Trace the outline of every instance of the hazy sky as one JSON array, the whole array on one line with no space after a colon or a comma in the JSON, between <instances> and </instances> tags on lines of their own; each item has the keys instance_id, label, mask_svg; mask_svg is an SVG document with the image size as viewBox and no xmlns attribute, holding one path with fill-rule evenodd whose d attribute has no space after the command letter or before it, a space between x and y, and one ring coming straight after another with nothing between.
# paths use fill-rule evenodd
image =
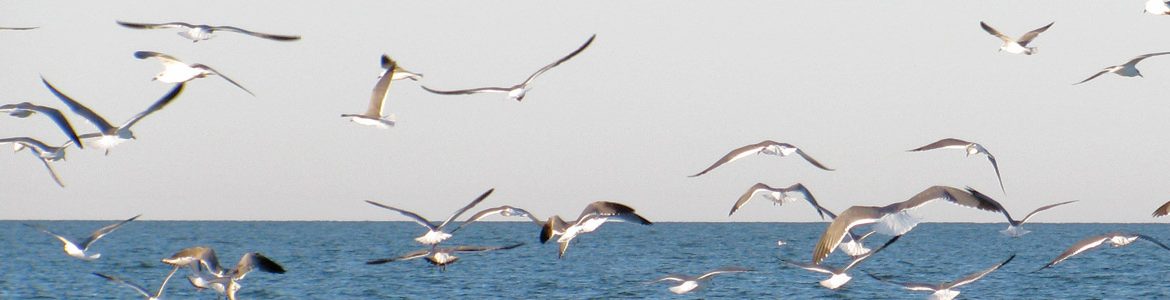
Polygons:
<instances>
[{"instance_id":1,"label":"hazy sky","mask_svg":"<svg viewBox=\"0 0 1170 300\"><path fill-rule=\"evenodd\" d=\"M67 161L54 165L68 188L58 188L29 154L2 155L0 219L121 219L141 213L146 219L277 220L406 220L362 201L371 199L440 220L490 187L498 189L479 208L508 204L526 209L543 218L556 213L573 219L587 203L603 199L625 203L653 221L818 221L807 203L777 206L758 199L729 219L726 213L739 195L757 181L780 187L803 182L825 207L839 212L852 205L882 205L906 199L931 185L972 186L993 196L1020 217L1036 207L1069 199L1082 201L1036 217L1037 222L1161 222L1148 215L1170 195L1167 131L1170 126L1170 57L1150 58L1139 65L1146 78L1124 78L1108 74L1080 86L1071 85L1106 67L1145 53L1170 50L1170 18L1141 14L1143 1L710 1L701 2L403 1L194 1L7 1L2 4L0 26L41 26L36 31L0 31L5 70L0 76L0 103L30 102L66 109L39 81L39 75L117 124L139 112L172 87L149 79L162 69L158 62L133 59L134 50L153 50L214 67L257 94L254 98L216 77L194 80L174 103L133 127L138 139L118 146L106 157L97 149L69 150ZM384 52L425 79L393 83L387 110L398 115L398 126L385 130L357 125L338 115L364 111ZM132 30L115 25L114 20L230 25L262 32L304 36L299 42L277 42L229 33L195 44L176 35L177 30ZM521 104L499 95L444 96L426 93L418 85L447 89L511 85L582 44L593 33L598 39L581 55L543 75ZM821 171L798 159L764 156L744 158L697 178L688 178L732 149L767 139L793 143L837 172ZM1007 194L1002 193L987 160L957 151L904 152L947 136L980 142L998 157ZM978 28L981 20L1014 37L1053 21L1057 24L1033 42L1039 53L1029 57L998 52L1000 41ZM45 118L19 119L0 117L0 136L32 136L59 144L65 137ZM940 203L918 210L927 221L1003 222L1002 216ZM67 113L79 133L95 130L83 118Z\"/></svg>"}]
</instances>

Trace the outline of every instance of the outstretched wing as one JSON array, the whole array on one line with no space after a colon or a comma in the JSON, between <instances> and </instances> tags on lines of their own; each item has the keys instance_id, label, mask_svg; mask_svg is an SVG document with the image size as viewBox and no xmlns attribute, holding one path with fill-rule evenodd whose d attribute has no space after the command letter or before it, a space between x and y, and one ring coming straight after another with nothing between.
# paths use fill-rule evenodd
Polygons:
<instances>
[{"instance_id":1,"label":"outstretched wing","mask_svg":"<svg viewBox=\"0 0 1170 300\"><path fill-rule=\"evenodd\" d=\"M1017 256L1013 253L1009 258L985 270L975 273L971 274L967 276L954 281L950 283L948 288L956 288L970 283L980 279L989 274L997 270L1011 261Z\"/></svg>"},{"instance_id":2,"label":"outstretched wing","mask_svg":"<svg viewBox=\"0 0 1170 300\"><path fill-rule=\"evenodd\" d=\"M59 110L49 107L37 105L27 102L21 102L23 103L12 104L8 104L0 106L0 112L6 111L10 112L10 114L21 111L33 111L44 115L54 121L58 126L67 136L72 142L82 149L84 148L72 126L71 125L68 120Z\"/></svg>"},{"instance_id":3,"label":"outstretched wing","mask_svg":"<svg viewBox=\"0 0 1170 300\"><path fill-rule=\"evenodd\" d=\"M425 86L420 86L425 90L429 92L437 94L450 95L457 95L470 94L491 92L500 93L507 93L511 91L511 88L495 87L487 87L470 89L460 90L448 90L450 91L436 90L432 89Z\"/></svg>"},{"instance_id":4,"label":"outstretched wing","mask_svg":"<svg viewBox=\"0 0 1170 300\"><path fill-rule=\"evenodd\" d=\"M125 130L130 128L136 123L150 114L162 109L177 97L182 91L185 85L184 83L177 83L173 89L142 112L134 116L125 122L119 129Z\"/></svg>"},{"instance_id":5,"label":"outstretched wing","mask_svg":"<svg viewBox=\"0 0 1170 300\"><path fill-rule=\"evenodd\" d=\"M419 224L431 230L436 230L437 227L424 218L412 212L403 210L385 205L369 200L365 201L370 204L397 212L409 218Z\"/></svg>"},{"instance_id":6,"label":"outstretched wing","mask_svg":"<svg viewBox=\"0 0 1170 300\"><path fill-rule=\"evenodd\" d=\"M105 226L95 231L85 240L78 246L82 249L88 249L89 245L106 235L114 231L123 225L140 217L142 215L137 215L133 217L113 224Z\"/></svg>"},{"instance_id":7,"label":"outstretched wing","mask_svg":"<svg viewBox=\"0 0 1170 300\"><path fill-rule=\"evenodd\" d=\"M577 49L571 53L564 57L546 66L535 72L526 79L521 85L527 85L531 83L536 77L556 66L572 58L583 51L585 49L592 43L596 36L596 34L594 34L581 46Z\"/></svg>"},{"instance_id":8,"label":"outstretched wing","mask_svg":"<svg viewBox=\"0 0 1170 300\"><path fill-rule=\"evenodd\" d=\"M425 249L423 250L418 250L410 252L401 256L392 258L376 259L367 261L366 264L372 265L381 264L397 261L414 259L424 257L431 253L429 249Z\"/></svg>"},{"instance_id":9,"label":"outstretched wing","mask_svg":"<svg viewBox=\"0 0 1170 300\"><path fill-rule=\"evenodd\" d=\"M50 91L53 94L61 100L75 113L90 121L91 123L97 127L100 132L106 133L115 128L110 123L100 116L95 113L90 109L62 93L49 83L42 77L42 82Z\"/></svg>"},{"instance_id":10,"label":"outstretched wing","mask_svg":"<svg viewBox=\"0 0 1170 300\"><path fill-rule=\"evenodd\" d=\"M907 151L913 152L930 150L942 148L964 148L968 146L971 142L953 138L945 138L940 140L924 146L909 150Z\"/></svg>"},{"instance_id":11,"label":"outstretched wing","mask_svg":"<svg viewBox=\"0 0 1170 300\"><path fill-rule=\"evenodd\" d=\"M722 165L760 152L761 149L774 142L770 141L765 141L758 143L744 146L734 149L722 157L710 166L698 173L688 176L691 177L696 177L705 174Z\"/></svg>"},{"instance_id":12,"label":"outstretched wing","mask_svg":"<svg viewBox=\"0 0 1170 300\"><path fill-rule=\"evenodd\" d=\"M288 35L281 35L262 33L246 30L237 27L231 26L212 26L211 29L213 31L228 31L240 33L262 38L274 40L279 41L293 41L298 40L302 37L298 36Z\"/></svg>"},{"instance_id":13,"label":"outstretched wing","mask_svg":"<svg viewBox=\"0 0 1170 300\"><path fill-rule=\"evenodd\" d=\"M1020 223L1024 223L1034 215L1040 212L1054 207L1071 203L1079 201L1080 200L1074 200L1072 201L1067 201L1049 205L1038 208L1027 215L1021 220L1020 219Z\"/></svg>"},{"instance_id":14,"label":"outstretched wing","mask_svg":"<svg viewBox=\"0 0 1170 300\"><path fill-rule=\"evenodd\" d=\"M220 72L208 66L201 64L195 64L190 66L193 68L203 69L213 73L224 79L233 85L234 85L248 93L253 96L255 96L255 94L241 85L235 81L224 75Z\"/></svg>"},{"instance_id":15,"label":"outstretched wing","mask_svg":"<svg viewBox=\"0 0 1170 300\"><path fill-rule=\"evenodd\" d=\"M445 221L436 227L437 229L441 229L454 220L460 215L468 210L472 208L487 198L494 190L493 188L487 191L479 196L477 198L467 205L458 210L454 213Z\"/></svg>"},{"instance_id":16,"label":"outstretched wing","mask_svg":"<svg viewBox=\"0 0 1170 300\"><path fill-rule=\"evenodd\" d=\"M120 21L115 22L120 25L128 28L139 29L149 29L172 28L179 28L177 27L192 28L196 26L188 23L180 22L154 23L136 23Z\"/></svg>"},{"instance_id":17,"label":"outstretched wing","mask_svg":"<svg viewBox=\"0 0 1170 300\"><path fill-rule=\"evenodd\" d=\"M980 25L984 31L1000 39L1006 43L1012 42L1012 38L1000 32L994 28L985 23L981 21Z\"/></svg>"},{"instance_id":18,"label":"outstretched wing","mask_svg":"<svg viewBox=\"0 0 1170 300\"><path fill-rule=\"evenodd\" d=\"M112 282L122 284L129 287L133 289L145 297L150 298L154 296L149 293L145 288L137 284L130 282L124 280L120 278L94 272L93 274L100 277Z\"/></svg>"},{"instance_id":19,"label":"outstretched wing","mask_svg":"<svg viewBox=\"0 0 1170 300\"><path fill-rule=\"evenodd\" d=\"M1017 42L1022 46L1026 46L1029 43L1041 33L1045 31L1055 23L1053 21L1052 23L1037 29L1030 31L1022 36Z\"/></svg>"}]
</instances>

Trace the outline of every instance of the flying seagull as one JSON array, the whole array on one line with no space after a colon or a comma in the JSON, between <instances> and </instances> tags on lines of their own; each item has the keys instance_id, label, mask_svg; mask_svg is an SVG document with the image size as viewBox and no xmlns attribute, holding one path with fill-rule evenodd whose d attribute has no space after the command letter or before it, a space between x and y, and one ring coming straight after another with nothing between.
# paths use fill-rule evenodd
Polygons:
<instances>
[{"instance_id":1,"label":"flying seagull","mask_svg":"<svg viewBox=\"0 0 1170 300\"><path fill-rule=\"evenodd\" d=\"M138 215L131 218L101 228L95 231L87 238L79 244L75 243L69 239L52 232L41 226L27 224L23 224L55 237L63 243L63 248L66 254L72 257L84 260L95 260L101 257L101 253L87 253L89 247L95 242L104 236L114 231L123 225L140 217L142 215Z\"/></svg>"},{"instance_id":2,"label":"flying seagull","mask_svg":"<svg viewBox=\"0 0 1170 300\"><path fill-rule=\"evenodd\" d=\"M526 217L537 224L543 226L543 222L525 210L510 206L505 205L505 206L496 207L483 210L473 215L463 222L457 227L451 231L453 233L467 225L489 216L497 214L506 217L521 216Z\"/></svg>"},{"instance_id":3,"label":"flying seagull","mask_svg":"<svg viewBox=\"0 0 1170 300\"><path fill-rule=\"evenodd\" d=\"M893 237L881 246L863 255L853 257L851 261L842 268L833 268L818 264L800 263L783 260L789 265L806 270L830 275L830 278L820 281L819 284L824 287L830 289L836 289L844 285L853 278L847 273L859 264L896 241L902 236L898 235Z\"/></svg>"},{"instance_id":4,"label":"flying seagull","mask_svg":"<svg viewBox=\"0 0 1170 300\"><path fill-rule=\"evenodd\" d=\"M756 183L741 195L728 214L730 216L749 201L756 195L761 194L770 200L775 204L783 205L784 203L793 202L802 199L810 203L817 211L823 220L825 216L825 209L818 204L813 196L803 184L797 183L785 188L775 188L763 183Z\"/></svg>"},{"instance_id":5,"label":"flying seagull","mask_svg":"<svg viewBox=\"0 0 1170 300\"><path fill-rule=\"evenodd\" d=\"M1077 85L1094 79L1106 73L1111 73L1126 77L1132 77L1136 76L1140 77L1144 77L1136 67L1136 64L1145 59L1150 57L1168 54L1170 54L1170 52L1160 52L1156 53L1151 53L1138 56L1128 61L1124 64L1107 67L1086 79L1072 85Z\"/></svg>"},{"instance_id":6,"label":"flying seagull","mask_svg":"<svg viewBox=\"0 0 1170 300\"><path fill-rule=\"evenodd\" d=\"M197 25L181 22L155 23L136 23L116 21L116 23L125 27L136 29L152 29L175 28L181 28L187 30L177 33L181 36L196 42L214 37L213 33L217 31L222 31L235 32L262 38L279 41L291 41L300 40L299 36L269 34L250 31L231 26L225 26Z\"/></svg>"},{"instance_id":7,"label":"flying seagull","mask_svg":"<svg viewBox=\"0 0 1170 300\"><path fill-rule=\"evenodd\" d=\"M932 186L915 195L906 201L893 203L882 207L872 206L853 206L847 209L834 219L827 228L820 238L814 249L813 256L813 264L818 264L834 250L842 241L851 229L858 226L876 223L875 232L890 235L901 235L911 230L918 224L919 220L909 214L910 210L940 199L962 206L988 211L997 212L998 206L983 199L977 198L967 192L956 188L943 186Z\"/></svg>"},{"instance_id":8,"label":"flying seagull","mask_svg":"<svg viewBox=\"0 0 1170 300\"><path fill-rule=\"evenodd\" d=\"M1145 4L1144 12L1149 14L1156 15L1170 15L1170 2L1163 0L1148 0Z\"/></svg>"},{"instance_id":9,"label":"flying seagull","mask_svg":"<svg viewBox=\"0 0 1170 300\"><path fill-rule=\"evenodd\" d=\"M997 201L986 195L973 189L968 187L967 190L974 196L981 199L995 204L999 210L1003 212L1009 223L1009 228L1000 231L1002 234L1013 237L1020 237L1030 232L1030 231L1022 228L1023 223L1027 222L1031 217L1040 212L1054 207L1079 201L1077 200L1062 202L1040 207L1026 215L1023 219L1017 220L1011 217L1010 213Z\"/></svg>"},{"instance_id":10,"label":"flying seagull","mask_svg":"<svg viewBox=\"0 0 1170 300\"><path fill-rule=\"evenodd\" d=\"M22 103L0 105L0 113L7 113L11 116L19 118L25 118L35 113L41 114L49 118L57 124L58 126L75 145L80 149L84 149L75 131L67 119L59 110L49 107L37 105L27 102L21 102Z\"/></svg>"},{"instance_id":11,"label":"flying seagull","mask_svg":"<svg viewBox=\"0 0 1170 300\"><path fill-rule=\"evenodd\" d=\"M65 153L68 143L60 147L56 147L50 146L38 140L27 137L0 138L0 144L9 143L13 143L17 151L21 150L25 148L29 148L33 155L39 158L49 172L53 179L60 187L65 187L60 178L52 167L50 162L57 161L65 159Z\"/></svg>"},{"instance_id":12,"label":"flying seagull","mask_svg":"<svg viewBox=\"0 0 1170 300\"><path fill-rule=\"evenodd\" d=\"M451 234L444 232L443 229L460 215L473 207L488 197L494 191L494 187L482 194L470 203L453 213L448 219L436 226L426 219L414 213L385 205L372 201L366 200L367 203L397 212L411 219L424 227L428 228L428 232L421 236L415 238L415 241L424 245L433 246L449 238Z\"/></svg>"},{"instance_id":13,"label":"flying seagull","mask_svg":"<svg viewBox=\"0 0 1170 300\"><path fill-rule=\"evenodd\" d=\"M711 279L713 276L721 274L737 273L750 272L750 269L739 267L725 267L710 271L695 277L678 274L670 274L655 280L647 283L654 283L666 281L676 282L680 284L668 288L669 291L676 294L683 294L691 292L698 289L701 283Z\"/></svg>"},{"instance_id":14,"label":"flying seagull","mask_svg":"<svg viewBox=\"0 0 1170 300\"><path fill-rule=\"evenodd\" d=\"M525 243L520 243L512 245L499 247L471 246L441 247L436 246L421 250L413 251L395 258L378 259L367 261L366 264L374 265L397 261L407 260L419 258L424 258L430 263L438 267L442 272L449 265L454 263L460 259L453 254L460 252L480 252L512 249L522 245Z\"/></svg>"},{"instance_id":15,"label":"flying seagull","mask_svg":"<svg viewBox=\"0 0 1170 300\"><path fill-rule=\"evenodd\" d=\"M177 268L187 266L192 267L194 278L188 277L192 284L199 288L212 288L221 294L226 294L229 299L235 300L235 294L240 288L238 281L243 279L249 273L254 270L278 274L282 274L287 271L279 264L258 252L245 253L233 269L225 269L220 266L214 250L208 247L198 246L183 249L170 257L162 259L163 262Z\"/></svg>"},{"instance_id":16,"label":"flying seagull","mask_svg":"<svg viewBox=\"0 0 1170 300\"><path fill-rule=\"evenodd\" d=\"M112 282L125 285L135 290L149 300L158 300L162 298L165 289L168 282L179 269L178 267L174 267L164 279L157 291L152 294L145 288L143 286L130 282L124 280L120 278L99 273L94 272L93 274Z\"/></svg>"},{"instance_id":17,"label":"flying seagull","mask_svg":"<svg viewBox=\"0 0 1170 300\"><path fill-rule=\"evenodd\" d=\"M688 177L696 177L707 173L720 166L754 154L777 155L775 156L786 157L793 154L797 154L818 168L828 171L834 171L823 165L811 157L795 146L787 143L781 143L770 140L766 140L759 143L744 146L733 150L707 168L700 172Z\"/></svg>"},{"instance_id":18,"label":"flying seagull","mask_svg":"<svg viewBox=\"0 0 1170 300\"><path fill-rule=\"evenodd\" d=\"M543 73L574 57L588 47L593 41L596 36L594 33L584 44L574 51L566 56L540 69L528 77L524 82L508 87L488 87L459 90L444 91L431 89L422 85L422 88L432 93L447 95L457 95L481 93L506 93L509 99L518 101L522 101L526 94L532 87L531 85L536 78Z\"/></svg>"},{"instance_id":19,"label":"flying seagull","mask_svg":"<svg viewBox=\"0 0 1170 300\"><path fill-rule=\"evenodd\" d=\"M370 101L366 112L359 114L342 114L341 117L348 117L351 121L362 125L371 126L384 129L394 126L396 122L394 113L384 114L384 106L388 95L388 91L392 81L404 78L412 78L413 73L405 72L401 72L396 62L384 54L381 58L382 66L384 70L380 76L373 89Z\"/></svg>"},{"instance_id":20,"label":"flying seagull","mask_svg":"<svg viewBox=\"0 0 1170 300\"><path fill-rule=\"evenodd\" d=\"M961 293L956 289L964 285L966 285L978 280L995 271L1015 258L1014 254L1005 260L985 270L968 275L955 281L938 284L908 283L893 283L872 274L867 274L877 280L894 284L899 285L908 290L915 291L928 291L934 293L928 298L934 300L949 300L954 298Z\"/></svg>"},{"instance_id":21,"label":"flying seagull","mask_svg":"<svg viewBox=\"0 0 1170 300\"><path fill-rule=\"evenodd\" d=\"M1114 232L1101 235L1091 236L1075 243L1057 257L1047 264L1036 271L1038 271L1053 266L1071 257L1100 246L1104 244L1111 244L1114 248L1128 245L1133 242L1139 239L1147 241L1157 245L1169 251L1170 247L1151 237L1139 234Z\"/></svg>"},{"instance_id":22,"label":"flying seagull","mask_svg":"<svg viewBox=\"0 0 1170 300\"><path fill-rule=\"evenodd\" d=\"M945 138L930 144L907 151L914 152L938 149L965 149L967 158L968 157L979 154L985 154L992 165L995 171L1002 190L1006 194L995 157L985 148L980 144L953 138Z\"/></svg>"},{"instance_id":23,"label":"flying seagull","mask_svg":"<svg viewBox=\"0 0 1170 300\"><path fill-rule=\"evenodd\" d=\"M255 95L241 85L212 68L202 64L187 64L170 55L149 51L136 51L133 56L139 59L155 58L164 65L164 70L154 76L152 80L168 83L184 83L197 78L203 78L210 75L215 75L222 78L253 96Z\"/></svg>"},{"instance_id":24,"label":"flying seagull","mask_svg":"<svg viewBox=\"0 0 1170 300\"><path fill-rule=\"evenodd\" d=\"M635 213L634 209L623 204L605 201L599 201L588 204L577 220L563 229L555 226L568 225L563 223L559 224L551 220L542 228L541 237L541 242L545 244L556 232L560 231L560 236L557 241L559 245L558 258L562 258L568 247L570 242L578 235L591 232L595 230L609 220L632 222L647 225L652 225L652 222Z\"/></svg>"},{"instance_id":25,"label":"flying seagull","mask_svg":"<svg viewBox=\"0 0 1170 300\"><path fill-rule=\"evenodd\" d=\"M42 77L42 81L47 88L56 96L66 104L73 112L81 116L96 126L99 131L98 133L83 134L79 136L82 139L97 138L95 145L99 148L103 148L108 156L110 149L125 141L136 138L130 128L139 121L148 115L162 109L179 95L184 87L183 83L176 84L173 89L142 112L134 116L121 125L116 127L112 125L102 117L85 106L62 93L54 87Z\"/></svg>"},{"instance_id":26,"label":"flying seagull","mask_svg":"<svg viewBox=\"0 0 1170 300\"><path fill-rule=\"evenodd\" d=\"M1045 31L1054 24L1054 22L1047 25L1028 32L1019 38L1018 40L1001 33L984 22L980 22L982 29L992 35L1002 40L1003 44L999 49L1006 52L1014 54L1020 54L1031 55L1037 53L1037 48L1033 47L1027 47L1027 45L1041 33Z\"/></svg>"}]
</instances>

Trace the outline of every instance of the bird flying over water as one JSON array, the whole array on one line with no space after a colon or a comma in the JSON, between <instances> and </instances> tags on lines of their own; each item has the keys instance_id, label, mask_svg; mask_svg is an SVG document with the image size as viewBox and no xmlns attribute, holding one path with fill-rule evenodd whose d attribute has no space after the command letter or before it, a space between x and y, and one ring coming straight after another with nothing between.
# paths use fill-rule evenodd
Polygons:
<instances>
[{"instance_id":1,"label":"bird flying over water","mask_svg":"<svg viewBox=\"0 0 1170 300\"><path fill-rule=\"evenodd\" d=\"M973 155L982 154L986 155L996 173L999 182L1001 186L1001 190L1006 193L1003 184L995 157L985 148L980 144L953 138L946 138L918 148L907 150L911 152L916 152L937 149L964 149L968 158Z\"/></svg>"},{"instance_id":2,"label":"bird flying over water","mask_svg":"<svg viewBox=\"0 0 1170 300\"><path fill-rule=\"evenodd\" d=\"M153 29L180 28L185 30L178 33L182 37L192 40L194 42L211 39L216 31L224 31L240 33L257 37L278 41L292 41L299 40L300 36L270 34L251 31L232 26L214 26L201 24L195 25L183 22L153 23L134 23L130 22L116 21L116 23L127 28L140 29Z\"/></svg>"},{"instance_id":3,"label":"bird flying over water","mask_svg":"<svg viewBox=\"0 0 1170 300\"><path fill-rule=\"evenodd\" d=\"M783 205L784 203L793 202L799 199L803 199L811 204L823 219L825 215L825 209L818 204L813 196L803 184L797 183L785 188L775 188L763 183L757 183L751 187L743 194L740 197L729 212L729 217L731 215L757 195L761 194L775 204Z\"/></svg>"},{"instance_id":4,"label":"bird flying over water","mask_svg":"<svg viewBox=\"0 0 1170 300\"><path fill-rule=\"evenodd\" d=\"M1170 251L1170 247L1155 239L1146 235L1130 233L1113 232L1101 235L1091 236L1075 243L1046 265L1037 270L1038 271L1054 266L1072 257L1105 244L1110 244L1115 248L1128 245L1137 240L1144 240Z\"/></svg>"},{"instance_id":5,"label":"bird flying over water","mask_svg":"<svg viewBox=\"0 0 1170 300\"><path fill-rule=\"evenodd\" d=\"M400 68L396 62L386 55L382 55L381 59L383 71L375 85L366 111L360 114L342 114L341 117L348 117L353 122L363 125L376 127L381 129L385 129L394 126L396 122L394 113L385 114L384 111L386 101L388 97L388 92L392 81L407 78L413 79L422 76L413 73L405 72Z\"/></svg>"},{"instance_id":6,"label":"bird flying over water","mask_svg":"<svg viewBox=\"0 0 1170 300\"><path fill-rule=\"evenodd\" d=\"M985 270L971 274L954 281L937 284L911 283L894 283L880 277L867 273L869 276L880 281L902 286L903 288L913 291L928 291L933 293L927 299L936 300L949 300L954 298L961 293L956 288L969 284L978 280L997 270L1014 259L1014 254L1005 260Z\"/></svg>"},{"instance_id":7,"label":"bird flying over water","mask_svg":"<svg viewBox=\"0 0 1170 300\"><path fill-rule=\"evenodd\" d=\"M419 224L429 229L424 235L415 238L415 241L424 245L432 246L436 245L449 238L451 234L443 231L443 229L460 215L473 207L488 197L494 191L494 187L482 194L470 203L453 213L448 219L436 226L426 219L414 213L385 205L367 199L367 203L397 212L409 218Z\"/></svg>"},{"instance_id":8,"label":"bird flying over water","mask_svg":"<svg viewBox=\"0 0 1170 300\"><path fill-rule=\"evenodd\" d=\"M688 177L696 177L705 174L718 167L724 164L729 163L754 154L777 155L775 156L786 157L795 154L801 157L818 168L828 171L834 171L823 165L797 147L787 143L781 143L770 140L766 140L759 143L743 146L735 149L728 153L704 170Z\"/></svg>"},{"instance_id":9,"label":"bird flying over water","mask_svg":"<svg viewBox=\"0 0 1170 300\"><path fill-rule=\"evenodd\" d=\"M143 286L124 280L120 278L95 272L93 274L112 282L121 284L131 288L143 296L148 300L157 300L161 299L166 288L168 282L179 269L178 267L174 267L164 279L157 291L152 294L145 288Z\"/></svg>"},{"instance_id":10,"label":"bird flying over water","mask_svg":"<svg viewBox=\"0 0 1170 300\"><path fill-rule=\"evenodd\" d=\"M1037 52L1037 47L1027 47L1027 45L1041 33L1045 31L1054 24L1054 22L1047 25L1028 32L1018 39L1016 39L1001 33L984 22L980 22L982 29L1003 41L1003 45L1000 47L1000 51L1002 51L1014 54L1020 54L1031 55Z\"/></svg>"},{"instance_id":11,"label":"bird flying over water","mask_svg":"<svg viewBox=\"0 0 1170 300\"><path fill-rule=\"evenodd\" d=\"M89 247L96 241L118 229L123 225L140 217L142 215L137 215L133 217L101 228L95 231L88 237L80 243L76 243L69 239L61 235L52 232L41 226L36 225L24 224L24 225L50 235L54 237L63 243L63 249L68 256L84 260L95 260L101 257L101 253L88 253Z\"/></svg>"},{"instance_id":12,"label":"bird flying over water","mask_svg":"<svg viewBox=\"0 0 1170 300\"><path fill-rule=\"evenodd\" d=\"M817 263L810 264L808 263L800 263L784 260L784 262L792 266L806 270L830 275L830 278L820 281L819 284L824 287L830 289L836 289L851 281L852 277L847 273L852 269L861 263L887 247L891 244L898 240L902 236L898 235L890 239L886 243L870 252L859 256L853 257L848 264L840 268L833 268Z\"/></svg>"},{"instance_id":13,"label":"bird flying over water","mask_svg":"<svg viewBox=\"0 0 1170 300\"><path fill-rule=\"evenodd\" d=\"M702 283L710 280L713 276L723 274L750 272L750 269L739 267L724 267L704 273L698 276L690 276L678 274L673 274L667 275L650 282L648 283L654 283L658 282L669 281L678 283L678 284L667 289L674 294L685 294L696 290L700 288Z\"/></svg>"},{"instance_id":14,"label":"bird flying over water","mask_svg":"<svg viewBox=\"0 0 1170 300\"><path fill-rule=\"evenodd\" d=\"M968 187L967 189L973 196L992 203L999 207L998 209L1003 212L1009 223L1009 227L1001 231L1000 232L1007 236L1016 237L1023 236L1031 231L1022 228L1022 225L1033 216L1038 213L1054 207L1079 201L1077 200L1062 202L1044 206L1038 208L1026 215L1023 219L1017 220L1011 217L1010 213L997 201L986 195L973 189Z\"/></svg>"},{"instance_id":15,"label":"bird flying over water","mask_svg":"<svg viewBox=\"0 0 1170 300\"><path fill-rule=\"evenodd\" d=\"M529 76L524 82L508 87L488 87L459 90L435 90L422 85L422 89L435 94L452 95L459 95L481 93L506 93L509 99L518 101L522 101L528 91L532 88L532 84L537 77L545 72L574 57L588 47L597 35L593 35L580 47L566 56L538 70Z\"/></svg>"},{"instance_id":16,"label":"bird flying over water","mask_svg":"<svg viewBox=\"0 0 1170 300\"><path fill-rule=\"evenodd\" d=\"M623 204L606 201L598 201L587 205L577 220L568 225L555 215L542 229L540 242L545 243L557 234L561 235L557 240L559 245L558 258L562 258L572 240L581 234L593 232L608 220L631 222L646 225L652 225L652 222L637 214L634 209Z\"/></svg>"},{"instance_id":17,"label":"bird flying over water","mask_svg":"<svg viewBox=\"0 0 1170 300\"><path fill-rule=\"evenodd\" d=\"M97 127L99 132L79 135L80 139L97 139L94 145L104 150L108 156L110 149L123 142L136 138L130 128L139 121L151 114L163 108L178 96L183 89L184 85L183 83L176 84L173 89L142 112L132 117L120 126L113 126L102 117L80 103L62 93L44 79L42 78L44 85L56 96L61 100L75 113L81 116Z\"/></svg>"},{"instance_id":18,"label":"bird flying over water","mask_svg":"<svg viewBox=\"0 0 1170 300\"><path fill-rule=\"evenodd\" d=\"M435 246L421 250L413 251L395 258L378 259L367 261L366 264L374 265L397 261L408 260L419 258L425 258L428 262L437 267L442 271L449 265L454 263L460 259L453 254L460 252L481 252L512 249L524 245L524 242L512 245L496 247L474 246L441 247Z\"/></svg>"}]
</instances>

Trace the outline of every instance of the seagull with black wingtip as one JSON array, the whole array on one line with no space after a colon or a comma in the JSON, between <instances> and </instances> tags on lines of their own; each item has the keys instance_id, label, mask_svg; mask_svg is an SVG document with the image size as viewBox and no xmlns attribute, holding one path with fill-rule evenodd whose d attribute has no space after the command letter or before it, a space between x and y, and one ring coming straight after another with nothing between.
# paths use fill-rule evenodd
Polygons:
<instances>
[{"instance_id":1,"label":"seagull with black wingtip","mask_svg":"<svg viewBox=\"0 0 1170 300\"><path fill-rule=\"evenodd\" d=\"M688 177L696 177L707 173L720 166L754 154L775 155L781 157L786 157L794 154L798 155L816 167L829 172L834 170L825 166L805 153L797 147L787 143L782 143L770 140L766 140L761 142L740 147L733 150L728 153L707 168L697 173Z\"/></svg>"},{"instance_id":2,"label":"seagull with black wingtip","mask_svg":"<svg viewBox=\"0 0 1170 300\"><path fill-rule=\"evenodd\" d=\"M292 41L299 40L300 36L270 34L251 31L232 26L216 26L201 24L193 24L182 22L152 23L134 23L130 22L116 21L116 23L127 28L140 29L154 29L181 28L186 30L178 33L182 37L192 40L194 42L211 39L216 31L223 31L240 33L252 36L278 41Z\"/></svg>"},{"instance_id":3,"label":"seagull with black wingtip","mask_svg":"<svg viewBox=\"0 0 1170 300\"><path fill-rule=\"evenodd\" d=\"M367 203L397 212L409 218L413 221L429 229L424 235L415 238L415 241L423 245L434 246L451 237L451 234L443 231L443 229L460 215L473 207L488 197L494 191L494 187L482 194L470 203L458 210L442 223L435 225L426 219L412 212L403 210L372 201L366 200Z\"/></svg>"},{"instance_id":4,"label":"seagull with black wingtip","mask_svg":"<svg viewBox=\"0 0 1170 300\"><path fill-rule=\"evenodd\" d=\"M524 82L508 87L488 87L459 90L437 90L422 86L423 89L432 93L446 95L460 95L482 93L506 93L509 99L522 101L528 91L532 88L532 84L537 77L547 71L567 61L583 51L592 43L596 35L593 35L580 47L566 56L538 70L529 76Z\"/></svg>"}]
</instances>

